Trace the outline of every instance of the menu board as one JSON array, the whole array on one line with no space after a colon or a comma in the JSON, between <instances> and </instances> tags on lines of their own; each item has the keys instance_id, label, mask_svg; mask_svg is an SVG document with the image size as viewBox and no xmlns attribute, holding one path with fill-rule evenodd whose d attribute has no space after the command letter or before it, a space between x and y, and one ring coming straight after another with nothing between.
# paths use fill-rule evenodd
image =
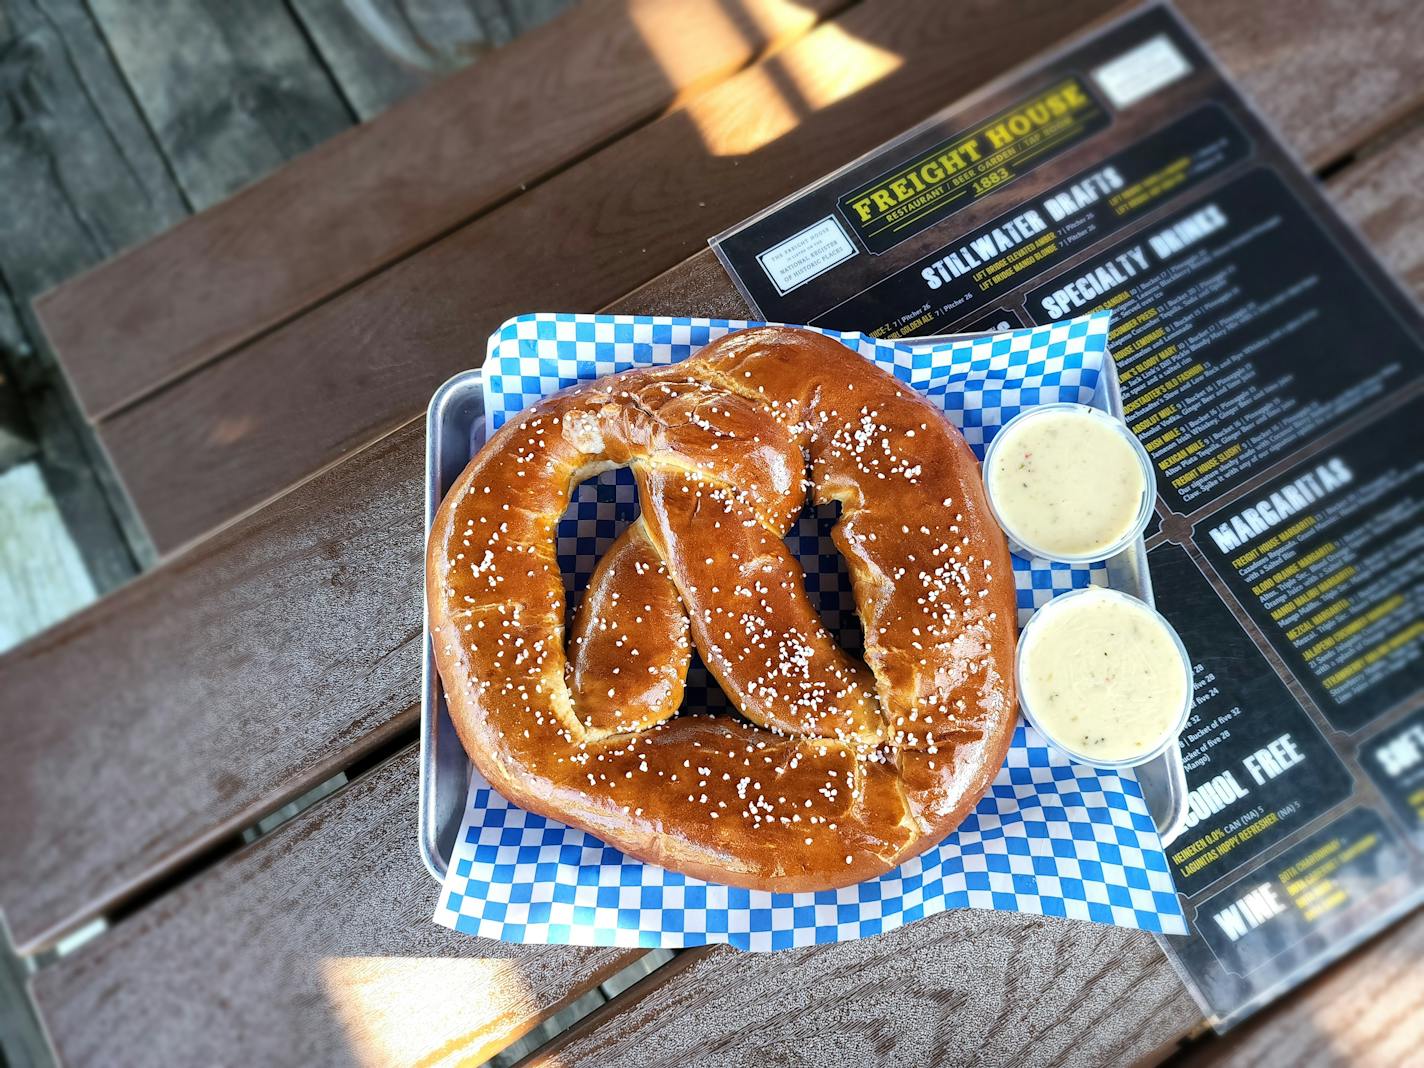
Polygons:
<instances>
[{"instance_id":1,"label":"menu board","mask_svg":"<svg viewBox=\"0 0 1424 1068\"><path fill-rule=\"evenodd\" d=\"M1178 891L1189 897L1295 834L1349 798L1354 781L1344 762L1183 548L1168 542L1149 552L1149 565L1159 608L1177 630L1194 663L1194 704L1181 738L1182 756L1190 787L1185 829L1166 849Z\"/></svg>"},{"instance_id":2,"label":"menu board","mask_svg":"<svg viewBox=\"0 0 1424 1068\"><path fill-rule=\"evenodd\" d=\"M1424 320L1170 8L1150 5L1036 60L711 243L761 319L864 331L882 337L998 331L1109 309L1124 416L1158 468L1158 507L1146 537L1155 603L1178 630L1194 661L1195 705L1179 743L1189 789L1184 825L1164 845L1194 933L1162 941L1213 1022L1227 1027L1424 899Z\"/></svg>"}]
</instances>

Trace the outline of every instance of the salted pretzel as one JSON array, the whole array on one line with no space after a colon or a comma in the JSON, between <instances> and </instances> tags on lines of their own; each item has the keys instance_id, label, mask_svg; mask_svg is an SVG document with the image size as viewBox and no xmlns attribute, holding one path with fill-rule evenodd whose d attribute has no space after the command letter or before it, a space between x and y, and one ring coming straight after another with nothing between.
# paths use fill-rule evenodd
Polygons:
<instances>
[{"instance_id":1,"label":"salted pretzel","mask_svg":"<svg viewBox=\"0 0 1424 1068\"><path fill-rule=\"evenodd\" d=\"M481 774L513 803L588 831L636 858L711 881L778 892L836 888L882 874L941 840L973 807L1002 764L1017 717L1012 678L1016 599L1007 547L984 502L975 458L958 432L928 401L838 342L804 330L760 328L727 335L680 364L626 372L558 393L520 414L491 438L448 494L436 517L427 553L427 591L435 655L457 733ZM635 474L642 512L601 559L569 629L554 532L578 481L624 464ZM803 511L808 490L814 503L840 502L832 539L846 560L865 637L864 662L839 649L805 596L803 572L782 539ZM693 645L741 716L678 713Z\"/></svg>"}]
</instances>

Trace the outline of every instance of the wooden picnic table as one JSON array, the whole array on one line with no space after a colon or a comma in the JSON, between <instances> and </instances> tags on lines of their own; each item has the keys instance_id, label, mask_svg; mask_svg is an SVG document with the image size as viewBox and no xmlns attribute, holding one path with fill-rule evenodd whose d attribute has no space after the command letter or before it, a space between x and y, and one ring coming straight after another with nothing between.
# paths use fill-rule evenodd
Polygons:
<instances>
[{"instance_id":1,"label":"wooden picnic table","mask_svg":"<svg viewBox=\"0 0 1424 1068\"><path fill-rule=\"evenodd\" d=\"M0 788L0 902L19 950L41 956L32 994L59 1057L71 1064L477 1064L647 960L643 950L508 945L459 935L430 922L437 890L416 852L416 734L421 648L423 406L439 381L480 360L488 332L511 313L541 308L738 316L747 312L704 240L916 122L1111 9L1109 2L876 0L590 0L558 19L147 243L47 294L35 310L164 562L86 611L0 658L0 715L8 754ZM753 956L722 947L681 952L530 1056L529 1064L1099 1063L1178 1058L1194 1063L1404 1063L1424 1050L1424 915L1416 914L1221 1040L1202 1036L1202 1015L1150 935L1016 914L952 911L865 941ZM1398 2L1182 0L1179 8L1412 292L1424 295L1424 7ZM315 788L327 796L272 830L273 814ZM104 929L71 953L48 952L68 934L101 920Z\"/></svg>"}]
</instances>

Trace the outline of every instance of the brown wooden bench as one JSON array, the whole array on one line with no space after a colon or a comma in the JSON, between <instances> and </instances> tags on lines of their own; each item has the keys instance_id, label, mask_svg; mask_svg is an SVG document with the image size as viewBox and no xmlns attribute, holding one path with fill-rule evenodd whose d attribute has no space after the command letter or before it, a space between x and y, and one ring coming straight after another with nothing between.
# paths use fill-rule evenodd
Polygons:
<instances>
[{"instance_id":1,"label":"brown wooden bench","mask_svg":"<svg viewBox=\"0 0 1424 1068\"><path fill-rule=\"evenodd\" d=\"M202 450L199 429L181 430L179 390L208 398L209 433L218 407L254 420L247 445L193 465L214 475L252 457L266 465L229 498L163 521L177 545L269 497L277 497L70 622L0 660L0 712L19 773L0 778L0 897L18 944L33 952L98 915L117 922L91 943L39 971L33 989L60 1054L74 1063L252 1060L477 1062L639 956L636 951L510 946L460 937L429 923L436 889L415 856L413 728L418 691L421 424L410 421L444 373L478 361L489 326L532 302L735 316L745 309L702 241L707 234L840 163L1079 25L1091 14L1044 2L1015 5L1011 34L1000 9L865 1L534 188L340 292L113 417L149 410L155 455L183 440L152 472L184 451ZM950 913L870 941L759 957L723 949L688 952L601 1010L557 1047L562 1063L722 1063L856 1052L870 1064L984 1054L1019 1060L1030 1039L1037 1059L1090 1062L1162 1056L1201 1020L1157 946L1143 934L1006 914ZM1329 174L1340 204L1420 293L1424 286L1424 129L1388 121L1421 100L1411 75L1424 35L1418 14L1402 5L1373 20L1324 4L1289 19L1277 2L1249 9L1189 3L1182 7L1303 157ZM878 80L801 115L763 145L717 157L715 145L739 145L765 109L766 87L799 71L833 97L841 84L834 43L850 40L899 57ZM566 283L547 279L548 249L526 250L499 279L480 253L507 249L539 219L587 254ZM271 834L239 849L242 828L340 771L351 783ZM1203 1044L1199 1055L1252 1056L1252 1028L1295 1027L1291 1001L1243 1031L1238 1046ZM347 372L314 425L285 437L274 430ZM1377 1021L1419 1004L1418 988L1402 982L1379 988ZM622 222L637 161L674 159L644 186L637 218ZM1384 1028L1341 1017L1339 1034L1389 1050ZM1377 76L1349 93L1338 91L1356 68L1338 55L1370 55ZM1353 968L1383 969L1398 956L1388 938L1374 944ZM1315 80L1298 78L1299 55L1324 38ZM1082 1004L1092 1030L1059 1019L1068 1002ZM294 408L281 409L275 386L285 372ZM489 277L498 290L471 294L471 277ZM47 325L67 296L59 289L44 309Z\"/></svg>"}]
</instances>

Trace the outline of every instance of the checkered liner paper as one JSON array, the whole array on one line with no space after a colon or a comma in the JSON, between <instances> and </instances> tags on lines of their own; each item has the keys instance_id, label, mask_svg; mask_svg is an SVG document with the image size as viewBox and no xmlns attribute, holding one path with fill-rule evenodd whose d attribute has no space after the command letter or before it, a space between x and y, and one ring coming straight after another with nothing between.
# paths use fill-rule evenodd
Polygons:
<instances>
[{"instance_id":1,"label":"checkered liner paper","mask_svg":"<svg viewBox=\"0 0 1424 1068\"><path fill-rule=\"evenodd\" d=\"M677 947L723 942L755 951L864 938L945 909L968 907L1053 915L1167 933L1186 933L1161 843L1133 776L1073 764L1021 723L1001 773L973 813L945 841L885 876L840 890L797 894L757 892L708 883L636 861L592 836L510 805L475 771L435 917L436 922L472 934L514 942ZM998 427L1025 406L1058 401L1089 402L1100 379L1107 342L1107 313L1045 327L928 342L893 342L824 330L940 404L979 456ZM489 432L522 409L571 384L635 367L677 362L725 333L757 323L687 318L536 314L513 318L491 337L484 377ZM559 553L574 604L602 552L637 513L636 493L628 471L611 471L580 486L558 531ZM808 594L846 647L855 652L859 629L842 625L854 614L847 573L829 538L834 513L808 514L788 538L806 573ZM1102 566L1078 567L1014 557L1020 622L1057 593L1107 579ZM694 660L684 708L727 708L726 699Z\"/></svg>"}]
</instances>

